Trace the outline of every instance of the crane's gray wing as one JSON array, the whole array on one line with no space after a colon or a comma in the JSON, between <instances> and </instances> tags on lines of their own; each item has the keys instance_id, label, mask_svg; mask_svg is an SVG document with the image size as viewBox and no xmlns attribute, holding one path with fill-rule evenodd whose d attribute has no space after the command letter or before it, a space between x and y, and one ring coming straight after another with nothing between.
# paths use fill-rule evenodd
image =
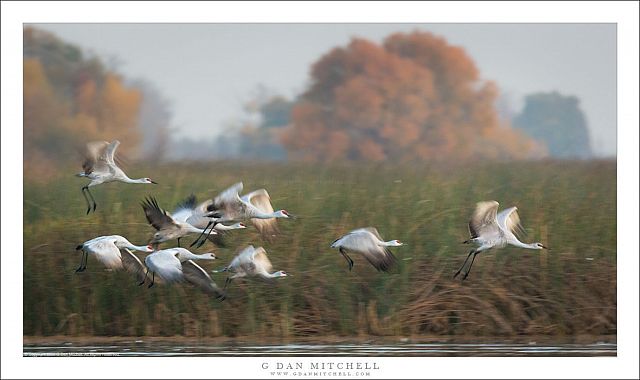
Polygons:
<instances>
[{"instance_id":1,"label":"crane's gray wing","mask_svg":"<svg viewBox=\"0 0 640 380\"><path fill-rule=\"evenodd\" d=\"M202 229L208 226L211 218L204 216L207 212L204 204L197 205L196 195L192 194L177 205L175 211L170 215L175 221L187 223L195 227Z\"/></svg>"},{"instance_id":2,"label":"crane's gray wing","mask_svg":"<svg viewBox=\"0 0 640 380\"><path fill-rule=\"evenodd\" d=\"M179 228L179 227L171 216L167 214L167 212L159 207L157 200L153 197L148 197L141 204L148 222L157 230L173 227Z\"/></svg>"},{"instance_id":3,"label":"crane's gray wing","mask_svg":"<svg viewBox=\"0 0 640 380\"><path fill-rule=\"evenodd\" d=\"M369 232L375 236L378 240L383 241L383 240L379 233L375 227L366 227L361 229Z\"/></svg>"},{"instance_id":4,"label":"crane's gray wing","mask_svg":"<svg viewBox=\"0 0 640 380\"><path fill-rule=\"evenodd\" d=\"M483 235L488 235L497 233L498 226L496 221L497 211L499 203L495 201L485 201L477 203L476 208L470 220L468 225L471 238L476 238Z\"/></svg>"},{"instance_id":5,"label":"crane's gray wing","mask_svg":"<svg viewBox=\"0 0 640 380\"><path fill-rule=\"evenodd\" d=\"M518 237L525 232L520 222L519 216L517 212L517 207L510 207L500 212L497 216L497 221L500 228L513 234Z\"/></svg>"},{"instance_id":6,"label":"crane's gray wing","mask_svg":"<svg viewBox=\"0 0 640 380\"><path fill-rule=\"evenodd\" d=\"M189 210L193 210L196 206L197 200L196 196L192 193L187 198L180 202L176 205L176 211L172 214L174 214L179 210L185 209Z\"/></svg>"},{"instance_id":7,"label":"crane's gray wing","mask_svg":"<svg viewBox=\"0 0 640 380\"><path fill-rule=\"evenodd\" d=\"M241 218L242 204L239 197L239 192L241 192L243 188L242 181L233 185L216 196L213 200L207 207L207 212L217 212L221 213L224 220L235 220Z\"/></svg>"},{"instance_id":8,"label":"crane's gray wing","mask_svg":"<svg viewBox=\"0 0 640 380\"><path fill-rule=\"evenodd\" d=\"M110 144L106 141L94 141L86 144L85 152L83 153L84 157L84 161L82 165L85 174L89 174L95 171L100 172L108 172L109 170L105 160L100 160L100 157L104 157L104 152Z\"/></svg>"},{"instance_id":9,"label":"crane's gray wing","mask_svg":"<svg viewBox=\"0 0 640 380\"><path fill-rule=\"evenodd\" d=\"M265 189L260 189L243 196L243 200L244 200L254 206L262 212L267 214L275 212L271 204L269 195ZM253 218L250 221L259 232L267 241L271 241L273 237L279 233L279 231L276 218L263 219Z\"/></svg>"},{"instance_id":10,"label":"crane's gray wing","mask_svg":"<svg viewBox=\"0 0 640 380\"><path fill-rule=\"evenodd\" d=\"M194 209L197 213L204 214L205 214L209 211L208 208L209 206L213 204L213 199L209 199L195 206Z\"/></svg>"},{"instance_id":11,"label":"crane's gray wing","mask_svg":"<svg viewBox=\"0 0 640 380\"><path fill-rule=\"evenodd\" d=\"M208 294L216 297L220 297L224 295L221 289L220 290L209 275L204 269L191 260L188 260L182 263L182 270L185 280Z\"/></svg>"},{"instance_id":12,"label":"crane's gray wing","mask_svg":"<svg viewBox=\"0 0 640 380\"><path fill-rule=\"evenodd\" d=\"M255 265L253 262L253 256L255 249L251 244L241 250L233 259L229 266L233 271L238 272L253 273L255 270Z\"/></svg>"},{"instance_id":13,"label":"crane's gray wing","mask_svg":"<svg viewBox=\"0 0 640 380\"><path fill-rule=\"evenodd\" d=\"M112 142L108 144L106 148L103 150L103 154L100 156L100 160L104 160L106 162L111 165L116 165L114 158L115 157L115 153L120 144L121 143L117 140L113 140Z\"/></svg>"},{"instance_id":14,"label":"crane's gray wing","mask_svg":"<svg viewBox=\"0 0 640 380\"><path fill-rule=\"evenodd\" d=\"M122 262L123 266L125 270L131 273L135 276L137 283L143 280L145 276L146 268L139 258L133 254L130 250L126 248L120 249Z\"/></svg>"},{"instance_id":15,"label":"crane's gray wing","mask_svg":"<svg viewBox=\"0 0 640 380\"><path fill-rule=\"evenodd\" d=\"M271 274L272 270L272 265L267 255L266 251L263 247L259 247L254 250L253 255L253 262L257 270L261 271L265 271Z\"/></svg>"},{"instance_id":16,"label":"crane's gray wing","mask_svg":"<svg viewBox=\"0 0 640 380\"><path fill-rule=\"evenodd\" d=\"M177 204L175 210L171 213L171 217L177 222L188 223L188 219L194 215L194 209L196 201L195 195L192 194L184 200Z\"/></svg>"},{"instance_id":17,"label":"crane's gray wing","mask_svg":"<svg viewBox=\"0 0 640 380\"><path fill-rule=\"evenodd\" d=\"M390 250L386 247L379 247L379 249L362 251L362 254L369 263L375 267L378 271L382 271L386 272L394 265L397 260Z\"/></svg>"},{"instance_id":18,"label":"crane's gray wing","mask_svg":"<svg viewBox=\"0 0 640 380\"><path fill-rule=\"evenodd\" d=\"M388 248L377 244L376 240L382 240L367 228L352 231L343 238L342 245L345 249L362 254L365 258L371 264L379 271L388 271L396 261L395 257Z\"/></svg>"}]
</instances>

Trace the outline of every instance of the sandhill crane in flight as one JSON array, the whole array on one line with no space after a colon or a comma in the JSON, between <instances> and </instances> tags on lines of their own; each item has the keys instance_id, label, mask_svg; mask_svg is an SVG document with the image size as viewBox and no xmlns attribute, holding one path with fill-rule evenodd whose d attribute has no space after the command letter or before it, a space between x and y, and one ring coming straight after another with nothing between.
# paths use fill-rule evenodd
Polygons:
<instances>
[{"instance_id":1,"label":"sandhill crane in flight","mask_svg":"<svg viewBox=\"0 0 640 380\"><path fill-rule=\"evenodd\" d=\"M468 226L471 238L462 243L469 244L473 244L478 247L471 250L461 267L454 275L454 279L463 271L470 257L472 258L470 263L464 273L463 280L467 278L477 254L492 248L502 248L508 245L512 245L518 247L539 250L548 248L538 242L532 243L523 243L515 236L523 231L517 211L517 207L511 207L503 210L497 214L499 203L495 201L484 201L477 203L476 208L469 222Z\"/></svg>"},{"instance_id":2,"label":"sandhill crane in flight","mask_svg":"<svg viewBox=\"0 0 640 380\"><path fill-rule=\"evenodd\" d=\"M81 188L82 193L88 206L87 215L91 210L95 211L97 205L94 198L90 192L89 188L103 183L117 181L131 183L157 184L149 178L130 179L118 166L114 160L114 155L120 143L117 139L110 143L103 141L98 141L90 142L86 145L85 158L83 165L83 172L76 174L76 176L89 178L91 182ZM89 202L88 194L93 204Z\"/></svg>"},{"instance_id":3,"label":"sandhill crane in flight","mask_svg":"<svg viewBox=\"0 0 640 380\"><path fill-rule=\"evenodd\" d=\"M137 246L132 244L124 237L117 235L96 237L77 246L76 250L82 250L81 263L75 272L82 272L86 270L89 253L93 256L106 267L115 270L124 269L136 275L140 279L145 270L144 266L141 262L130 250L135 250L145 252L153 252L152 246Z\"/></svg>"},{"instance_id":4,"label":"sandhill crane in flight","mask_svg":"<svg viewBox=\"0 0 640 380\"><path fill-rule=\"evenodd\" d=\"M223 272L234 273L226 279L224 289L226 289L230 282L236 278L257 276L266 279L271 279L289 276L285 271L278 271L272 272L272 265L267 255L266 250L262 247L254 248L251 244L237 254L228 266L214 272L214 273Z\"/></svg>"},{"instance_id":5,"label":"sandhill crane in flight","mask_svg":"<svg viewBox=\"0 0 640 380\"><path fill-rule=\"evenodd\" d=\"M285 210L274 211L270 201L270 197L265 189L260 189L252 192L241 197L239 194L243 188L243 182L238 182L222 192L209 203L206 210L221 213L221 218L217 221L243 221L249 219L254 226L265 239L269 240L278 232L276 218L293 218L293 216ZM192 245L196 244L202 236L202 234ZM201 241L198 246L202 245L204 241ZM214 224L213 221L208 224ZM205 230L209 228L208 225Z\"/></svg>"},{"instance_id":6,"label":"sandhill crane in flight","mask_svg":"<svg viewBox=\"0 0 640 380\"><path fill-rule=\"evenodd\" d=\"M334 241L331 246L333 248L338 248L343 257L347 260L350 271L354 264L353 260L348 255L349 251L358 253L362 255L379 271L388 271L395 262L396 258L387 247L400 246L405 245L398 240L383 241L376 228L368 227L354 230Z\"/></svg>"},{"instance_id":7,"label":"sandhill crane in flight","mask_svg":"<svg viewBox=\"0 0 640 380\"><path fill-rule=\"evenodd\" d=\"M148 287L150 288L154 285L156 274L167 283L184 282L190 283L205 292L218 298L224 298L224 294L217 286L203 268L196 264L193 260L213 260L216 258L214 253L208 253L197 255L183 248L172 248L170 249L160 250L153 253L145 258L145 263L148 268L143 280L139 285L143 285L150 270L152 273L152 280Z\"/></svg>"},{"instance_id":8,"label":"sandhill crane in flight","mask_svg":"<svg viewBox=\"0 0 640 380\"><path fill-rule=\"evenodd\" d=\"M173 219L179 222L185 222L197 228L203 229L210 226L209 222L213 222L213 227L215 230L216 234L207 236L207 238L219 247L224 247L225 243L222 237L227 232L238 229L244 229L247 227L242 223L235 223L230 225L226 225L218 222L221 216L218 212L206 210L213 201L209 200L198 204L196 196L192 194L178 205L172 215Z\"/></svg>"},{"instance_id":9,"label":"sandhill crane in flight","mask_svg":"<svg viewBox=\"0 0 640 380\"><path fill-rule=\"evenodd\" d=\"M160 243L174 239L178 239L178 246L181 238L191 233L204 233L204 229L194 226L197 225L208 225L211 216L215 216L215 212L200 212L191 206L188 199L186 202L179 205L173 215L169 214L159 206L157 201L154 197L149 197L141 204L148 221L157 231L150 240L150 244L156 246ZM246 227L241 224L231 226L227 227L233 229Z\"/></svg>"}]
</instances>

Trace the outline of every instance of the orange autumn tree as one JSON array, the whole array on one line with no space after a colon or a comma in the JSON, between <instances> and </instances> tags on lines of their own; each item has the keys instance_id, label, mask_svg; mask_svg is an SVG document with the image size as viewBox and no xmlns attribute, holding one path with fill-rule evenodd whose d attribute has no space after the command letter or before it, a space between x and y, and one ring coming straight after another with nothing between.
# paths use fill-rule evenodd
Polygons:
<instances>
[{"instance_id":1,"label":"orange autumn tree","mask_svg":"<svg viewBox=\"0 0 640 380\"><path fill-rule=\"evenodd\" d=\"M409 34L393 34L380 45L361 39L353 39L347 47L335 48L314 64L311 71L312 82L309 88L298 100L291 113L291 125L283 136L283 143L291 157L308 161L364 160L368 161L465 160L484 158L498 159L507 158L512 159L540 157L545 149L524 134L501 123L494 105L499 91L494 83L481 80L475 64L463 49L447 44L445 40L429 33L416 32Z\"/></svg>"},{"instance_id":2,"label":"orange autumn tree","mask_svg":"<svg viewBox=\"0 0 640 380\"><path fill-rule=\"evenodd\" d=\"M105 69L100 61L95 58L86 58L77 47L65 43L49 33L28 27L24 31L24 55L23 66L24 176L30 179L45 180L54 175L58 167L76 162L80 164L79 151L87 141L119 139L123 143L119 151L132 157L141 140L138 124L142 95L138 89L126 85L118 75Z\"/></svg>"}]
</instances>

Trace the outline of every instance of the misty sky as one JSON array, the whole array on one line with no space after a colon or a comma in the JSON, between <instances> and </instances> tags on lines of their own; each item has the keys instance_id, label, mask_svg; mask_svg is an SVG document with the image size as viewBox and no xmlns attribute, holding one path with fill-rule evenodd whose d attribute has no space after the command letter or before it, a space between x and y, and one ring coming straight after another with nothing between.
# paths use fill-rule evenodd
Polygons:
<instances>
[{"instance_id":1,"label":"misty sky","mask_svg":"<svg viewBox=\"0 0 640 380\"><path fill-rule=\"evenodd\" d=\"M153 83L171 103L176 137L208 138L222 132L232 124L246 117L242 107L261 84L276 93L292 98L304 90L308 82L310 65L333 47L346 45L352 37L360 37L379 42L393 32L429 31L446 38L450 44L462 46L475 61L483 78L495 81L516 112L521 111L523 95L535 92L556 90L565 95L577 95L588 121L594 152L600 156L613 156L616 152L616 24L387 24L33 24L39 28L52 32L64 40L97 54L129 79L144 79Z\"/></svg>"}]
</instances>

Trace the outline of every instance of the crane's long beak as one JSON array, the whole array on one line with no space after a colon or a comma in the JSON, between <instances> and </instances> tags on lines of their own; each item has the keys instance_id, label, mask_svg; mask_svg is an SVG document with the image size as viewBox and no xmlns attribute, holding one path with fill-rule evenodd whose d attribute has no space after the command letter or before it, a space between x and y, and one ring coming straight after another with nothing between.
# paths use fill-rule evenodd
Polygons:
<instances>
[{"instance_id":1,"label":"crane's long beak","mask_svg":"<svg viewBox=\"0 0 640 380\"><path fill-rule=\"evenodd\" d=\"M150 181L152 184L156 184L158 183L152 180Z\"/></svg>"},{"instance_id":2,"label":"crane's long beak","mask_svg":"<svg viewBox=\"0 0 640 380\"><path fill-rule=\"evenodd\" d=\"M543 249L550 250L549 248L543 245L541 245Z\"/></svg>"}]
</instances>

